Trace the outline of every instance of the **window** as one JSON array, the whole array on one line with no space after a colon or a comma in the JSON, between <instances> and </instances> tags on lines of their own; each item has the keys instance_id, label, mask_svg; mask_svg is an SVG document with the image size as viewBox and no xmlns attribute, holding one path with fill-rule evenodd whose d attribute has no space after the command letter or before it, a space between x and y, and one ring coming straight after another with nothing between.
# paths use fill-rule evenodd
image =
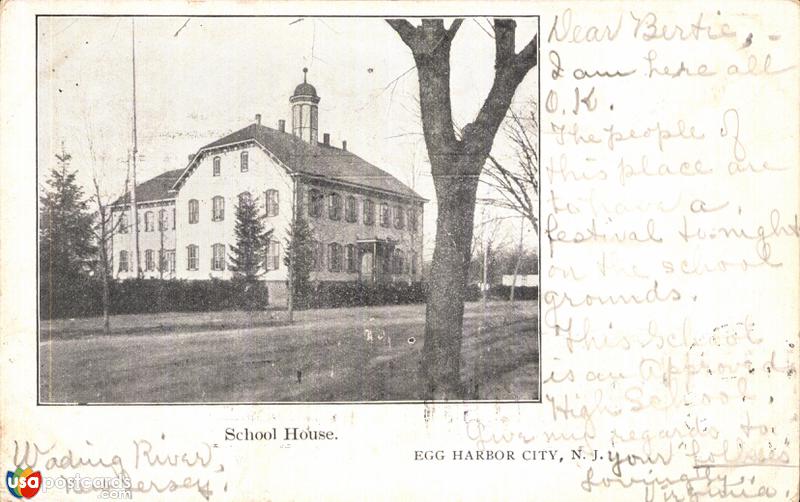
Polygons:
<instances>
[{"instance_id":1,"label":"window","mask_svg":"<svg viewBox=\"0 0 800 502\"><path fill-rule=\"evenodd\" d=\"M123 234L124 234L128 233L129 227L128 214L123 212L120 216L119 221L119 232Z\"/></svg>"},{"instance_id":2,"label":"window","mask_svg":"<svg viewBox=\"0 0 800 502\"><path fill-rule=\"evenodd\" d=\"M280 262L280 242L273 240L268 243L266 247L265 270L269 271L274 270L278 270Z\"/></svg>"},{"instance_id":3,"label":"window","mask_svg":"<svg viewBox=\"0 0 800 502\"><path fill-rule=\"evenodd\" d=\"M152 211L147 211L144 216L145 224L145 232L150 232L154 231L155 226L154 223L154 215Z\"/></svg>"},{"instance_id":4,"label":"window","mask_svg":"<svg viewBox=\"0 0 800 502\"><path fill-rule=\"evenodd\" d=\"M357 272L355 246L352 244L348 244L346 247L346 252L347 272L352 273Z\"/></svg>"},{"instance_id":5,"label":"window","mask_svg":"<svg viewBox=\"0 0 800 502\"><path fill-rule=\"evenodd\" d=\"M159 256L159 271L173 273L175 270L175 250L159 250L158 254Z\"/></svg>"},{"instance_id":6,"label":"window","mask_svg":"<svg viewBox=\"0 0 800 502\"><path fill-rule=\"evenodd\" d=\"M365 225L374 225L375 217L375 206L373 200L365 199L363 205L363 220Z\"/></svg>"},{"instance_id":7,"label":"window","mask_svg":"<svg viewBox=\"0 0 800 502\"><path fill-rule=\"evenodd\" d=\"M407 219L408 227L412 232L416 232L417 228L417 216L416 212L413 208L407 209Z\"/></svg>"},{"instance_id":8,"label":"window","mask_svg":"<svg viewBox=\"0 0 800 502\"><path fill-rule=\"evenodd\" d=\"M145 252L145 271L154 271L155 267L154 253L152 249L147 249Z\"/></svg>"},{"instance_id":9,"label":"window","mask_svg":"<svg viewBox=\"0 0 800 502\"><path fill-rule=\"evenodd\" d=\"M220 176L221 170L221 161L219 156L213 158L213 176L216 177Z\"/></svg>"},{"instance_id":10,"label":"window","mask_svg":"<svg viewBox=\"0 0 800 502\"><path fill-rule=\"evenodd\" d=\"M248 152L246 151L242 151L240 155L240 168L241 172L247 172L249 168L248 156Z\"/></svg>"},{"instance_id":11,"label":"window","mask_svg":"<svg viewBox=\"0 0 800 502\"><path fill-rule=\"evenodd\" d=\"M279 215L279 199L278 190L270 189L265 192L266 210L266 217L273 217Z\"/></svg>"},{"instance_id":12,"label":"window","mask_svg":"<svg viewBox=\"0 0 800 502\"><path fill-rule=\"evenodd\" d=\"M212 200L212 221L224 221L224 198L221 196L215 196Z\"/></svg>"},{"instance_id":13,"label":"window","mask_svg":"<svg viewBox=\"0 0 800 502\"><path fill-rule=\"evenodd\" d=\"M172 211L172 230L175 230L176 226L176 208L173 208Z\"/></svg>"},{"instance_id":14,"label":"window","mask_svg":"<svg viewBox=\"0 0 800 502\"><path fill-rule=\"evenodd\" d=\"M331 243L328 247L328 263L330 272L342 272L342 246L337 243Z\"/></svg>"},{"instance_id":15,"label":"window","mask_svg":"<svg viewBox=\"0 0 800 502\"><path fill-rule=\"evenodd\" d=\"M324 248L323 243L317 241L313 241L313 246L312 263L313 269L318 271L323 269L324 263Z\"/></svg>"},{"instance_id":16,"label":"window","mask_svg":"<svg viewBox=\"0 0 800 502\"><path fill-rule=\"evenodd\" d=\"M119 271L122 272L127 272L129 267L128 260L128 252L124 250L122 250L119 254Z\"/></svg>"},{"instance_id":17,"label":"window","mask_svg":"<svg viewBox=\"0 0 800 502\"><path fill-rule=\"evenodd\" d=\"M418 257L416 252L412 252L410 263L411 267L411 274L412 276L416 276L417 272L417 263Z\"/></svg>"},{"instance_id":18,"label":"window","mask_svg":"<svg viewBox=\"0 0 800 502\"><path fill-rule=\"evenodd\" d=\"M216 271L221 271L225 269L225 245L220 243L212 245L212 251L211 270Z\"/></svg>"},{"instance_id":19,"label":"window","mask_svg":"<svg viewBox=\"0 0 800 502\"><path fill-rule=\"evenodd\" d=\"M198 246L194 245L188 245L187 248L187 270L198 270L199 258L199 250Z\"/></svg>"},{"instance_id":20,"label":"window","mask_svg":"<svg viewBox=\"0 0 800 502\"><path fill-rule=\"evenodd\" d=\"M391 225L390 218L390 206L386 203L382 203L380 213L380 222L381 226L385 227L389 227Z\"/></svg>"},{"instance_id":21,"label":"window","mask_svg":"<svg viewBox=\"0 0 800 502\"><path fill-rule=\"evenodd\" d=\"M405 224L405 212L401 206L395 206L394 211L394 224L395 228L399 229L403 229Z\"/></svg>"},{"instance_id":22,"label":"window","mask_svg":"<svg viewBox=\"0 0 800 502\"><path fill-rule=\"evenodd\" d=\"M323 207L323 196L320 191L315 189L308 190L308 199L309 203L308 208L308 213L310 217L317 218L321 216Z\"/></svg>"},{"instance_id":23,"label":"window","mask_svg":"<svg viewBox=\"0 0 800 502\"><path fill-rule=\"evenodd\" d=\"M167 214L165 209L161 209L159 212L159 216L158 227L159 231L163 231L167 229L168 226L167 221Z\"/></svg>"},{"instance_id":24,"label":"window","mask_svg":"<svg viewBox=\"0 0 800 502\"><path fill-rule=\"evenodd\" d=\"M199 202L194 199L188 201L189 223L194 224L198 223L199 219Z\"/></svg>"},{"instance_id":25,"label":"window","mask_svg":"<svg viewBox=\"0 0 800 502\"><path fill-rule=\"evenodd\" d=\"M398 275L403 274L403 267L404 255L403 251L399 249L395 249L392 259L392 273Z\"/></svg>"},{"instance_id":26,"label":"window","mask_svg":"<svg viewBox=\"0 0 800 502\"><path fill-rule=\"evenodd\" d=\"M251 200L251 194L247 191L240 193L238 196L238 205L241 206L246 202L250 202Z\"/></svg>"},{"instance_id":27,"label":"window","mask_svg":"<svg viewBox=\"0 0 800 502\"><path fill-rule=\"evenodd\" d=\"M338 220L341 218L342 206L342 200L340 195L336 193L331 193L328 198L329 202L328 207L328 215L331 220Z\"/></svg>"},{"instance_id":28,"label":"window","mask_svg":"<svg viewBox=\"0 0 800 502\"><path fill-rule=\"evenodd\" d=\"M348 196L346 200L345 213L345 220L352 223L357 222L357 204L356 200L354 196Z\"/></svg>"}]
</instances>

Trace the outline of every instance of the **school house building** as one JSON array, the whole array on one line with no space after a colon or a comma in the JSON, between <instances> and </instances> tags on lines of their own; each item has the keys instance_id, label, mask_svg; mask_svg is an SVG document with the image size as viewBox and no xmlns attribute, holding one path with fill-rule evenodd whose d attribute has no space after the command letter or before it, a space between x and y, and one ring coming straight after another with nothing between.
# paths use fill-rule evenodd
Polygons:
<instances>
[{"instance_id":1,"label":"school house building","mask_svg":"<svg viewBox=\"0 0 800 502\"><path fill-rule=\"evenodd\" d=\"M280 120L276 129L262 125L260 114L247 126L200 148L183 168L166 172L137 185L135 196L138 222L140 276L145 278L228 279L232 277L228 262L235 239L235 208L242 196L257 199L267 229L273 229L271 242L266 246L262 279L267 281L271 303L279 303L287 297L287 271L283 261L286 237L295 210L310 224L314 238L314 268L310 278L318 281L413 282L421 280L422 229L424 199L396 178L349 151L345 142L339 147L331 145L328 133L319 141L319 95L304 75L304 82L297 86L289 100L291 108L291 128L287 130L285 121ZM113 276L120 279L136 277L136 245L130 194L126 194L112 206L118 227L112 241Z\"/></svg>"}]
</instances>

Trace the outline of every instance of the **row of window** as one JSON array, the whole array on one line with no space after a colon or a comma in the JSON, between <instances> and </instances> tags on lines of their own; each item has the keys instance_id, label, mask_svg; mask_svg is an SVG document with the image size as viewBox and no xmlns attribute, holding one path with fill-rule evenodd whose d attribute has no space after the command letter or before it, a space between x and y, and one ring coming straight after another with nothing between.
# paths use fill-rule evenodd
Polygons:
<instances>
[{"instance_id":1,"label":"row of window","mask_svg":"<svg viewBox=\"0 0 800 502\"><path fill-rule=\"evenodd\" d=\"M279 215L279 191L271 189L264 192L265 198L265 211L267 217L273 217ZM221 196L216 196L212 198L212 221L223 221L225 217L225 199ZM199 222L199 201L195 199L188 200L188 223L195 224ZM238 196L240 205L246 200L250 201L252 196L249 192L243 192Z\"/></svg>"},{"instance_id":2,"label":"row of window","mask_svg":"<svg viewBox=\"0 0 800 502\"><path fill-rule=\"evenodd\" d=\"M417 212L412 208L405 209L399 205L391 207L388 203L380 203L380 225L387 228L393 226L398 229L403 229L407 226L414 233L417 229ZM328 218L332 220L341 220L344 211L344 220L351 223L358 223L358 202L354 196L348 196L344 202L340 194L334 192L327 194L327 210ZM308 217L318 218L323 215L326 197L319 189L309 189L308 194ZM365 199L362 204L362 220L365 225L375 225L375 202L369 199Z\"/></svg>"},{"instance_id":3,"label":"row of window","mask_svg":"<svg viewBox=\"0 0 800 502\"><path fill-rule=\"evenodd\" d=\"M278 270L280 263L280 242L272 241L265 246L264 266L267 271ZM170 250L158 250L158 271L171 273L175 271L175 249ZM225 253L226 245L219 243L212 246L211 270L218 271L225 270ZM190 244L187 248L187 270L199 270L199 246ZM144 253L144 272L156 271L156 251L147 248ZM131 268L128 251L122 249L119 253L119 272L128 272Z\"/></svg>"},{"instance_id":4,"label":"row of window","mask_svg":"<svg viewBox=\"0 0 800 502\"><path fill-rule=\"evenodd\" d=\"M312 266L314 270L321 271L326 269L330 272L342 272L355 273L359 271L358 262L359 257L355 245L351 244L343 246L337 242L330 243L326 246L322 242L314 241L313 245ZM411 252L410 260L406 258L406 253L400 249L395 249L391 256L385 258L380 265L384 274L406 274L417 275L417 252Z\"/></svg>"},{"instance_id":5,"label":"row of window","mask_svg":"<svg viewBox=\"0 0 800 502\"><path fill-rule=\"evenodd\" d=\"M249 156L247 151L242 151L240 154L240 172L248 172L249 168ZM217 177L221 175L221 159L219 156L215 156L212 161L212 176Z\"/></svg>"},{"instance_id":6,"label":"row of window","mask_svg":"<svg viewBox=\"0 0 800 502\"><path fill-rule=\"evenodd\" d=\"M146 211L144 214L144 232L152 232L156 230L155 217L155 213L152 211ZM166 230L170 227L168 219L168 214L166 209L162 209L158 211L158 230L162 231ZM129 233L129 218L127 212L123 212L120 216L119 223L119 233ZM175 230L175 210L173 207L172 212L172 220L171 229Z\"/></svg>"},{"instance_id":7,"label":"row of window","mask_svg":"<svg viewBox=\"0 0 800 502\"><path fill-rule=\"evenodd\" d=\"M394 226L397 230L407 227L415 233L417 229L417 212L412 208L405 209L399 205L391 207L388 203L380 203L380 226L388 228ZM343 206L342 196L337 193L329 193L328 197L328 217L332 220L341 220L343 211L345 222L358 223L357 199L353 196L348 196ZM308 215L317 219L323 215L324 197L321 191L312 188L309 192ZM279 215L279 191L271 189L264 192L265 200L265 212L267 217L274 217ZM214 196L212 200L212 221L223 221L225 217L225 199L221 196ZM369 199L365 199L362 204L363 210L363 216L362 220L365 225L375 225L375 203ZM199 223L199 201L191 198L188 202L188 223L193 224ZM152 211L146 211L144 215L144 232L156 231L155 216ZM158 230L163 231L169 227L166 209L158 211ZM129 225L127 213L123 212L120 217L120 233L128 233ZM251 193L244 192L238 195L240 205L244 199L251 200ZM171 229L175 230L175 209L173 209Z\"/></svg>"},{"instance_id":8,"label":"row of window","mask_svg":"<svg viewBox=\"0 0 800 502\"><path fill-rule=\"evenodd\" d=\"M172 273L175 271L175 249L157 250L158 262L156 266L156 251L147 248L144 253L144 271L155 271L157 265L158 271ZM129 261L129 255L128 251L122 250L119 254L119 272L128 272L131 268Z\"/></svg>"},{"instance_id":9,"label":"row of window","mask_svg":"<svg viewBox=\"0 0 800 502\"><path fill-rule=\"evenodd\" d=\"M280 266L280 243L277 241L271 241L265 246L264 253L264 267L266 271L278 270ZM226 245L221 243L211 245L211 261L210 265L212 271L221 271L226 269ZM187 246L187 270L199 270L200 251L198 245L192 245Z\"/></svg>"},{"instance_id":10,"label":"row of window","mask_svg":"<svg viewBox=\"0 0 800 502\"><path fill-rule=\"evenodd\" d=\"M336 242L326 245L316 240L313 247L313 269L320 271L324 270L327 263L327 270L331 272L343 272L354 273L358 272L358 254L354 245L350 244L343 246ZM417 253L411 252L410 260L406 258L405 252L399 249L395 249L391 256L383 260L381 266L384 274L417 274ZM160 272L175 273L175 250L157 250L158 266L156 262L156 251L147 248L144 253L144 272L156 271L156 265ZM265 246L264 265L266 271L278 270L280 265L281 244L277 241L271 241ZM211 246L211 261L210 265L212 271L224 271L226 266L226 244L216 243ZM198 245L188 245L187 250L187 270L194 271L199 269L200 252ZM122 249L119 253L119 272L128 272L131 268L128 251Z\"/></svg>"}]
</instances>

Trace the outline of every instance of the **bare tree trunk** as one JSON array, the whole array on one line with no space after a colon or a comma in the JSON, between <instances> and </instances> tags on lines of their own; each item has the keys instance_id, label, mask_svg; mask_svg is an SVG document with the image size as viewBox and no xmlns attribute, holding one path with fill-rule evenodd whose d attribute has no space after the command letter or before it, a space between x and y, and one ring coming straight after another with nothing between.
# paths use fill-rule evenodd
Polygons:
<instances>
[{"instance_id":1,"label":"bare tree trunk","mask_svg":"<svg viewBox=\"0 0 800 502\"><path fill-rule=\"evenodd\" d=\"M99 222L99 229L94 231L99 243L100 272L103 290L102 294L103 318L103 331L105 335L109 334L110 330L109 307L110 303L109 270L109 262L108 247L114 232L113 213L102 200L98 183L96 177L92 177L95 189L95 197L98 208Z\"/></svg>"},{"instance_id":2,"label":"bare tree trunk","mask_svg":"<svg viewBox=\"0 0 800 502\"><path fill-rule=\"evenodd\" d=\"M99 248L100 252L101 267L100 268L103 291L102 292L103 316L103 331L106 336L110 331L109 308L110 301L108 259L108 251L107 246L109 241L107 225L106 210L100 203L100 209L101 227L100 231L101 235Z\"/></svg>"},{"instance_id":3,"label":"bare tree trunk","mask_svg":"<svg viewBox=\"0 0 800 502\"><path fill-rule=\"evenodd\" d=\"M436 239L437 244L434 251L430 279L431 286L426 308L426 326L422 360L422 370L425 383L424 395L429 398L454 398L465 395L460 383L461 345L463 329L463 316L473 233L474 205L478 181L468 178L455 183L451 182L444 190L438 190L438 209Z\"/></svg>"},{"instance_id":4,"label":"bare tree trunk","mask_svg":"<svg viewBox=\"0 0 800 502\"><path fill-rule=\"evenodd\" d=\"M101 270L103 289L103 324L104 328L103 331L106 336L110 333L110 325L109 310L110 300L109 281L108 277L107 266L104 264Z\"/></svg>"}]
</instances>

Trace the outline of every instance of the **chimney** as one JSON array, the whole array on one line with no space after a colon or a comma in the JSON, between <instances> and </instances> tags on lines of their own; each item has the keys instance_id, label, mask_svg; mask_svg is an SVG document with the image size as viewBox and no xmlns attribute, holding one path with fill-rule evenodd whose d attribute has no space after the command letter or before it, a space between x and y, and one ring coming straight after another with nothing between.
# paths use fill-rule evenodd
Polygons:
<instances>
[{"instance_id":1,"label":"chimney","mask_svg":"<svg viewBox=\"0 0 800 502\"><path fill-rule=\"evenodd\" d=\"M347 141L345 140L343 141L342 142L342 150L347 151Z\"/></svg>"},{"instance_id":2,"label":"chimney","mask_svg":"<svg viewBox=\"0 0 800 502\"><path fill-rule=\"evenodd\" d=\"M330 146L330 137L329 133L324 133L323 136L323 141L324 145L329 146Z\"/></svg>"},{"instance_id":3,"label":"chimney","mask_svg":"<svg viewBox=\"0 0 800 502\"><path fill-rule=\"evenodd\" d=\"M188 154L188 160L190 163L193 159L194 158L194 154Z\"/></svg>"},{"instance_id":4,"label":"chimney","mask_svg":"<svg viewBox=\"0 0 800 502\"><path fill-rule=\"evenodd\" d=\"M261 114L256 114L255 117L255 122L257 125L261 125Z\"/></svg>"},{"instance_id":5,"label":"chimney","mask_svg":"<svg viewBox=\"0 0 800 502\"><path fill-rule=\"evenodd\" d=\"M285 124L286 124L285 120L282 119L278 121L278 128L280 132L285 132Z\"/></svg>"}]
</instances>

